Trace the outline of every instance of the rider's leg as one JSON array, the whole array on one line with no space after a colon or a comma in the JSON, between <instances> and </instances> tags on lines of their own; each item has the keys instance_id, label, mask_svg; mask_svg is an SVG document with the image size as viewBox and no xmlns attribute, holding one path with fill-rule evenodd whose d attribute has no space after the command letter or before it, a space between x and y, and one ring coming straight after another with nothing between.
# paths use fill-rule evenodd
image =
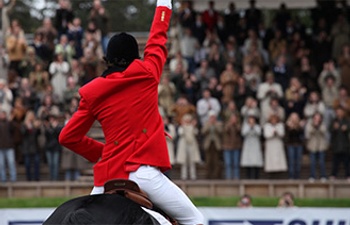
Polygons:
<instances>
[{"instance_id":1,"label":"rider's leg","mask_svg":"<svg viewBox=\"0 0 350 225\"><path fill-rule=\"evenodd\" d=\"M199 210L198 210L184 192L155 167L147 166L142 166L136 171L129 174L129 179L135 181L139 185L142 190L146 192L151 201L175 219L181 224L203 224L203 217Z\"/></svg>"}]
</instances>

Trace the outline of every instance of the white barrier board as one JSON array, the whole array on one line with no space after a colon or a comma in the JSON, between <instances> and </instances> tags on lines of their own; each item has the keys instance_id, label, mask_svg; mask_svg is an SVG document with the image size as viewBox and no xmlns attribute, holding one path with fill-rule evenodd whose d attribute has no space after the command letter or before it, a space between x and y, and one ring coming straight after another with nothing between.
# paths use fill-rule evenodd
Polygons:
<instances>
[{"instance_id":1,"label":"white barrier board","mask_svg":"<svg viewBox=\"0 0 350 225\"><path fill-rule=\"evenodd\" d=\"M350 225L350 208L275 208L249 208L245 209L235 208L211 208L213 207L206 208L199 208L205 217L207 225Z\"/></svg>"},{"instance_id":2,"label":"white barrier board","mask_svg":"<svg viewBox=\"0 0 350 225\"><path fill-rule=\"evenodd\" d=\"M350 225L350 208L281 208L255 208L241 209L233 207L199 207L205 218L205 225ZM33 209L0 209L0 225L39 225L53 212L54 208L37 208Z\"/></svg>"}]
</instances>

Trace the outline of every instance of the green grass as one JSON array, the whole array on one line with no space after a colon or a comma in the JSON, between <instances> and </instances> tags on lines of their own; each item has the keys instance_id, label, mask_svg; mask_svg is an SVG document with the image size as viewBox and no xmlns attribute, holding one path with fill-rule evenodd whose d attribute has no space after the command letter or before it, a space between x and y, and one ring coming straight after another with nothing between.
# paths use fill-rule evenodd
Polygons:
<instances>
[{"instance_id":1,"label":"green grass","mask_svg":"<svg viewBox=\"0 0 350 225\"><path fill-rule=\"evenodd\" d=\"M10 199L6 199L2 198L4 199L0 199L0 208L30 208L55 207L72 198L36 198L16 199L12 198ZM350 207L350 198L346 199L295 199L295 205L301 207ZM220 197L197 197L192 199L196 206L209 207L234 207L238 201L239 197L230 197L224 198ZM254 207L276 207L279 198L264 198L260 197L254 198L254 196L252 202Z\"/></svg>"},{"instance_id":2,"label":"green grass","mask_svg":"<svg viewBox=\"0 0 350 225\"><path fill-rule=\"evenodd\" d=\"M71 198L23 198L19 199L15 198L10 198L6 199L0 199L0 208L37 208L48 207L48 208L52 207L56 207L66 201L70 199Z\"/></svg>"}]
</instances>

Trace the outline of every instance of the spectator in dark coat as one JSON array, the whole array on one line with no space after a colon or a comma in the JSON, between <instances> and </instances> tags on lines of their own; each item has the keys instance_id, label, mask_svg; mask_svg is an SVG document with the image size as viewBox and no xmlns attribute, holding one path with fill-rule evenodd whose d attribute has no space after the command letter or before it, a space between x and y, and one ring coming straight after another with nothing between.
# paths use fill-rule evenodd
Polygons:
<instances>
[{"instance_id":1,"label":"spectator in dark coat","mask_svg":"<svg viewBox=\"0 0 350 225\"><path fill-rule=\"evenodd\" d=\"M68 29L68 24L71 23L74 17L74 14L70 6L70 4L69 0L59 0L59 5L60 7L56 10L56 14L55 27L58 32L59 38L62 34L66 34Z\"/></svg>"},{"instance_id":2,"label":"spectator in dark coat","mask_svg":"<svg viewBox=\"0 0 350 225\"><path fill-rule=\"evenodd\" d=\"M110 27L110 19L109 14L106 9L102 4L103 3L99 0L94 0L92 9L90 10L89 19L95 22L97 26L101 31L101 42L104 54L105 52L106 54L108 39L109 39L108 35Z\"/></svg>"},{"instance_id":3,"label":"spectator in dark coat","mask_svg":"<svg viewBox=\"0 0 350 225\"><path fill-rule=\"evenodd\" d=\"M62 149L61 146L58 141L58 137L62 128L59 124L58 118L57 117L53 115L49 115L46 121L44 121L45 133L45 151L49 168L50 174L50 180L54 181L58 180L60 160L60 157Z\"/></svg>"},{"instance_id":4,"label":"spectator in dark coat","mask_svg":"<svg viewBox=\"0 0 350 225\"><path fill-rule=\"evenodd\" d=\"M329 36L325 31L321 31L318 35L316 39L313 43L312 49L311 49L313 53L313 61L314 63L318 74L322 71L323 67L323 64L331 58L331 41Z\"/></svg>"},{"instance_id":5,"label":"spectator in dark coat","mask_svg":"<svg viewBox=\"0 0 350 225\"><path fill-rule=\"evenodd\" d=\"M75 181L79 180L81 174L81 170L85 168L87 168L87 163L88 161L81 156L70 150L64 147L62 149L62 160L61 165L62 169L64 172L65 180L68 181ZM68 122L71 117L72 113L71 112L67 112L66 114L65 112L66 121L65 119L65 124Z\"/></svg>"},{"instance_id":6,"label":"spectator in dark coat","mask_svg":"<svg viewBox=\"0 0 350 225\"><path fill-rule=\"evenodd\" d=\"M67 35L70 42L73 42L75 53L74 58L78 59L83 56L83 49L82 45L84 36L84 30L82 26L81 27L81 22L80 18L74 18L73 21L68 27Z\"/></svg>"},{"instance_id":7,"label":"spectator in dark coat","mask_svg":"<svg viewBox=\"0 0 350 225\"><path fill-rule=\"evenodd\" d=\"M247 84L245 79L243 77L239 77L238 80L238 81L235 85L233 90L234 90L233 98L239 110L244 106L245 102L248 97L253 97L254 95L254 93Z\"/></svg>"},{"instance_id":8,"label":"spectator in dark coat","mask_svg":"<svg viewBox=\"0 0 350 225\"><path fill-rule=\"evenodd\" d=\"M349 137L350 125L350 121L344 116L346 115L344 109L339 106L336 110L336 116L333 121L330 128L331 134L331 146L333 158L333 164L332 169L331 178L335 179L338 175L339 164L340 166L341 162L344 166L345 174L348 180L350 180L350 141Z\"/></svg>"},{"instance_id":9,"label":"spectator in dark coat","mask_svg":"<svg viewBox=\"0 0 350 225\"><path fill-rule=\"evenodd\" d=\"M295 112L291 113L286 122L286 130L285 143L287 147L288 159L288 164L289 178L292 179L299 179L300 177L301 165L302 159L303 149L304 121L299 119L298 113Z\"/></svg>"},{"instance_id":10,"label":"spectator in dark coat","mask_svg":"<svg viewBox=\"0 0 350 225\"><path fill-rule=\"evenodd\" d=\"M250 0L249 2L250 6L249 7L245 12L245 20L246 18L248 28L257 28L257 27L259 23L262 19L262 14L261 10L256 8L256 0Z\"/></svg>"},{"instance_id":11,"label":"spectator in dark coat","mask_svg":"<svg viewBox=\"0 0 350 225\"><path fill-rule=\"evenodd\" d=\"M183 4L183 10L180 12L179 17L180 22L183 27L191 28L192 27L195 25L196 16L196 12L193 8L193 2L189 0L190 1L185 1Z\"/></svg>"},{"instance_id":12,"label":"spectator in dark coat","mask_svg":"<svg viewBox=\"0 0 350 225\"><path fill-rule=\"evenodd\" d=\"M228 7L228 11L225 15L225 23L228 34L229 35L234 35L237 28L237 26L240 16L238 12L236 11L236 7L234 2L230 2Z\"/></svg>"},{"instance_id":13,"label":"spectator in dark coat","mask_svg":"<svg viewBox=\"0 0 350 225\"><path fill-rule=\"evenodd\" d=\"M275 81L281 85L283 90L285 91L286 90L290 80L292 74L292 70L291 69L288 65L287 63L287 59L284 55L280 55L276 60L276 62L273 67L272 70L274 74L275 78Z\"/></svg>"},{"instance_id":14,"label":"spectator in dark coat","mask_svg":"<svg viewBox=\"0 0 350 225\"><path fill-rule=\"evenodd\" d=\"M23 139L21 148L24 159L24 162L26 170L26 177L27 181L40 181L40 157L41 153L38 142L38 138L40 133L40 121L36 117L34 111L28 111L21 129L23 135Z\"/></svg>"}]
</instances>

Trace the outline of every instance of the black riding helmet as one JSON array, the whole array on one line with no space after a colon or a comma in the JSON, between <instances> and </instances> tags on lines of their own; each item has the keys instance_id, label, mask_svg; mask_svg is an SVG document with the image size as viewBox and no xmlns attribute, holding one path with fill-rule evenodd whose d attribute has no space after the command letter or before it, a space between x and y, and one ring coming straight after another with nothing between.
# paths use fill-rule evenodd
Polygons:
<instances>
[{"instance_id":1,"label":"black riding helmet","mask_svg":"<svg viewBox=\"0 0 350 225\"><path fill-rule=\"evenodd\" d=\"M106 56L104 58L109 68L115 66L125 68L129 66L134 59L138 59L140 58L139 53L138 44L135 38L131 35L124 32L122 32L122 33L114 35L109 41L107 48Z\"/></svg>"}]
</instances>

